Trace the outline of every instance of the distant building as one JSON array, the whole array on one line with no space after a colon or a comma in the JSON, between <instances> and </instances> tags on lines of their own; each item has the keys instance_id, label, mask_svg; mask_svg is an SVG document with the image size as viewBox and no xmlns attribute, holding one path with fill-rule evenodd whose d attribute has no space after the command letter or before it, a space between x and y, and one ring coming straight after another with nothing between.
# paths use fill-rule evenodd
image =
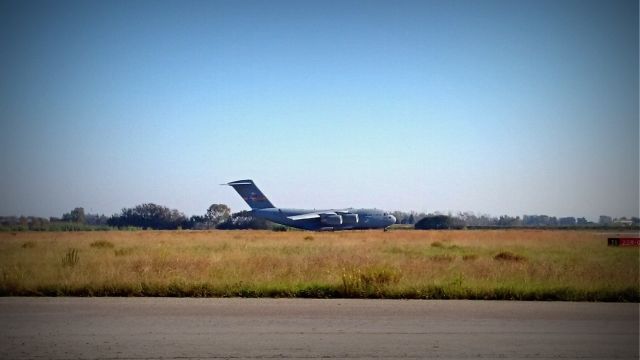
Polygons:
<instances>
[{"instance_id":1,"label":"distant building","mask_svg":"<svg viewBox=\"0 0 640 360\"><path fill-rule=\"evenodd\" d=\"M562 217L558 219L558 225L563 226L575 226L576 224L576 219L573 217Z\"/></svg>"},{"instance_id":2,"label":"distant building","mask_svg":"<svg viewBox=\"0 0 640 360\"><path fill-rule=\"evenodd\" d=\"M623 218L619 219L616 219L613 223L614 225L619 226L631 226L633 225L633 221L629 219Z\"/></svg>"},{"instance_id":3,"label":"distant building","mask_svg":"<svg viewBox=\"0 0 640 360\"><path fill-rule=\"evenodd\" d=\"M612 224L613 222L612 218L609 216L604 215L600 215L599 220L599 225L607 226Z\"/></svg>"}]
</instances>

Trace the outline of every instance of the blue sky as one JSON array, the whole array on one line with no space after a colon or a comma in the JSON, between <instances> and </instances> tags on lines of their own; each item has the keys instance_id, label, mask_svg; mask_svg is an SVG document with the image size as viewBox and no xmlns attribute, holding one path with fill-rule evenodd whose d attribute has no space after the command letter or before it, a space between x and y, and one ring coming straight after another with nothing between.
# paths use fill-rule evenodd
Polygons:
<instances>
[{"instance_id":1,"label":"blue sky","mask_svg":"<svg viewBox=\"0 0 640 360\"><path fill-rule=\"evenodd\" d=\"M216 184L252 177L277 207L377 207L391 210L452 211L518 215L540 213L559 216L639 215L638 1L571 1L222 1L182 2L108 1L49 2L1 1L0 6L0 138L0 214L54 216L80 205L88 211L110 214L139 203L154 202L192 214L202 214L211 203L226 203L235 211L248 208L232 189Z\"/></svg>"}]
</instances>

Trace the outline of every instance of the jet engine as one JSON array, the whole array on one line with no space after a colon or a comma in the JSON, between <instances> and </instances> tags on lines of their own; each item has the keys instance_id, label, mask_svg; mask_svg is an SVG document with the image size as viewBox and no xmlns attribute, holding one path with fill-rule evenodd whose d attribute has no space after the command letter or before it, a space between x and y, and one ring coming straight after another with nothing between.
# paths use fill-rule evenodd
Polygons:
<instances>
[{"instance_id":1,"label":"jet engine","mask_svg":"<svg viewBox=\"0 0 640 360\"><path fill-rule=\"evenodd\" d=\"M347 214L342 214L342 218L343 224L348 225L354 225L358 223L359 221L359 219L358 214L346 213Z\"/></svg>"},{"instance_id":2,"label":"jet engine","mask_svg":"<svg viewBox=\"0 0 640 360\"><path fill-rule=\"evenodd\" d=\"M335 214L321 214L320 220L323 224L335 226L336 225L341 225L343 222L343 217L339 215Z\"/></svg>"}]
</instances>

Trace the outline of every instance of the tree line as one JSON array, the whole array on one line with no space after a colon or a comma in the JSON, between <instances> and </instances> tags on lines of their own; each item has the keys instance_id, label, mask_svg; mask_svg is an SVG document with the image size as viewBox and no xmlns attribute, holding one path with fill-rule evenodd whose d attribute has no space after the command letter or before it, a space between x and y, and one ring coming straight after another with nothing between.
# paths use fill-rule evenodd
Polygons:
<instances>
[{"instance_id":1,"label":"tree line","mask_svg":"<svg viewBox=\"0 0 640 360\"><path fill-rule=\"evenodd\" d=\"M456 215L430 214L422 218L414 224L416 229L453 229L476 228L516 228L520 227L531 228L575 228L620 227L631 227L636 228L640 227L640 218L636 217L629 217L613 218L605 215L601 215L598 222L592 222L583 217L578 218L572 217L558 217L543 215L524 215L521 219L519 216L513 217L506 215L495 217L484 215L478 216L468 212L466 213L459 213Z\"/></svg>"},{"instance_id":2,"label":"tree line","mask_svg":"<svg viewBox=\"0 0 640 360\"><path fill-rule=\"evenodd\" d=\"M188 218L181 212L160 205L149 203L135 206L132 208L123 208L120 214L115 214L107 220L107 224L112 227L121 228L135 227L145 229L169 230L182 229L193 229L197 230L214 229L268 229L272 224L262 219L254 218L249 211L241 211L233 214L226 204L212 204L203 215L194 215Z\"/></svg>"},{"instance_id":3,"label":"tree line","mask_svg":"<svg viewBox=\"0 0 640 360\"><path fill-rule=\"evenodd\" d=\"M153 203L145 203L129 208L124 208L118 213L108 217L103 214L89 214L81 207L77 207L59 217L46 218L31 216L0 216L0 230L11 231L80 231L122 229L128 230L143 229L167 230L188 229L200 230L213 229L269 229L274 228L274 224L265 220L253 217L249 211L241 211L233 214L226 204L212 204L203 215L194 215L188 218L183 212Z\"/></svg>"},{"instance_id":4,"label":"tree line","mask_svg":"<svg viewBox=\"0 0 640 360\"><path fill-rule=\"evenodd\" d=\"M263 219L253 217L250 211L240 211L233 214L226 204L213 204L208 207L204 214L187 217L183 212L153 203L145 203L129 208L124 208L118 213L108 217L103 214L86 214L83 207L77 207L59 217L44 218L29 216L8 216L0 217L0 230L69 231L124 229L152 229L161 230L192 229L196 230L217 229L265 229L286 230L286 228ZM602 215L597 222L592 222L583 217L558 217L543 215L527 215L514 217L506 215L495 217L487 215L479 215L469 212L462 212L455 215L438 213L426 213L396 211L392 213L396 218L396 224L414 225L418 229L502 228L523 227L556 228L621 227L640 227L639 217L618 218Z\"/></svg>"}]
</instances>

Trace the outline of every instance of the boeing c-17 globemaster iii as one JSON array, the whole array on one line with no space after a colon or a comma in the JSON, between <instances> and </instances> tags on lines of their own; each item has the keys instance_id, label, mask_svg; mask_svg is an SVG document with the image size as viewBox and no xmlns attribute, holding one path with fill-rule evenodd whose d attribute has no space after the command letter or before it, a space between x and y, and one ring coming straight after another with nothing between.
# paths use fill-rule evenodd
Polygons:
<instances>
[{"instance_id":1,"label":"boeing c-17 globemaster iii","mask_svg":"<svg viewBox=\"0 0 640 360\"><path fill-rule=\"evenodd\" d=\"M251 208L251 212L253 216L266 219L275 223L306 230L321 231L363 229L385 229L396 222L396 218L388 212L376 209L355 209L351 208L341 209L316 210L276 208L257 187L252 180L239 180L225 184L233 187Z\"/></svg>"}]
</instances>

